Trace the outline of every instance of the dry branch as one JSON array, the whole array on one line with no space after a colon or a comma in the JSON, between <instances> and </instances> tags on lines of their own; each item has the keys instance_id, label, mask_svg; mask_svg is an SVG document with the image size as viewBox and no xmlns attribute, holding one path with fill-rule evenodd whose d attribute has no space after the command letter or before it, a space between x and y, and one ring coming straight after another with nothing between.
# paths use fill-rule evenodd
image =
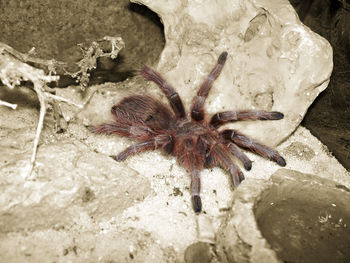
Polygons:
<instances>
[{"instance_id":1,"label":"dry branch","mask_svg":"<svg viewBox=\"0 0 350 263\"><path fill-rule=\"evenodd\" d=\"M52 90L47 85L47 83L59 81L59 75L54 75L57 67L62 67L66 64L53 60L45 60L33 57L30 53L24 54L3 43L0 42L0 79L2 83L12 89L16 86L20 85L21 81L31 81L33 84L33 88L37 94L40 104L40 112L38 124L35 135L33 149L29 167L27 167L25 177L27 178L31 176L35 162L37 150L48 102L53 103L56 101L64 102L78 107L83 108L85 104L81 105L73 102L65 98L52 94ZM120 50L124 47L124 43L120 37L105 37L102 41L110 42L112 47L110 52L104 52L97 42L93 42L84 54L83 59L77 63L80 67L79 72L73 73L65 72L71 76L76 77L82 88L87 85L89 76L89 71L96 67L97 58L104 56L110 56L112 59L117 57ZM0 105L10 107L15 110L17 105L0 100ZM40 68L36 68L26 63L38 64ZM46 75L42 68L46 68L48 72Z\"/></svg>"}]
</instances>

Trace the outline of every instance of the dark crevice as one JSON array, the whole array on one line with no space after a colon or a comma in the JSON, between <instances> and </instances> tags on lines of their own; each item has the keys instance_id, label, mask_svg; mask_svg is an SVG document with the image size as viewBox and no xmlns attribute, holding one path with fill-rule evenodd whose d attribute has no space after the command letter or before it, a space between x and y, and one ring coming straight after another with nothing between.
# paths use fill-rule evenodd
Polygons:
<instances>
[{"instance_id":1,"label":"dark crevice","mask_svg":"<svg viewBox=\"0 0 350 263\"><path fill-rule=\"evenodd\" d=\"M76 73L80 69L76 63L82 59L83 55L79 43L86 47L91 46L92 42L101 40L105 36L118 36L123 39L125 46L115 59L104 57L98 59L96 69L90 71L90 81L88 85L98 84L106 82L118 82L135 75L143 65L156 65L165 43L164 28L158 15L145 6L131 3L127 0L105 2L101 1L92 1L88 2L80 1L75 2L63 1L67 5L59 6L53 1L40 0L23 2L18 0L13 0L11 5L6 5L1 9L0 24L4 25L0 29L0 42L4 42L20 52L25 53L35 46L35 57L43 59L53 59L66 63L64 69L56 69L61 78L58 82L58 87L66 87L70 85L77 85L76 80L64 72Z\"/></svg>"},{"instance_id":2,"label":"dark crevice","mask_svg":"<svg viewBox=\"0 0 350 263\"><path fill-rule=\"evenodd\" d=\"M302 123L308 129L325 144L338 160L343 164L345 168L350 169L350 68L350 12L349 5L346 1L336 0L289 0L297 12L301 21L315 32L327 39L330 43L333 49L333 57L334 67L329 86L316 99L309 109Z\"/></svg>"},{"instance_id":3,"label":"dark crevice","mask_svg":"<svg viewBox=\"0 0 350 263\"><path fill-rule=\"evenodd\" d=\"M128 78L137 75L144 64L155 64L165 43L164 36L164 28L158 15L143 5L129 3L127 10L132 13L135 18L134 22L138 28L143 28L149 26L155 29L153 34L157 36L156 38L152 38L153 33L145 35L141 30L135 34L140 36L135 38L142 43L146 42L148 47L155 47L154 49L144 50L145 49L140 49L138 54L134 54L133 59L128 58L129 54L128 51L135 52L131 49L137 49L138 42L129 43L129 46L126 46L124 50L122 50L116 60L109 59L99 60L97 64L97 68L91 74L91 79L89 85L94 85L106 82L116 82L123 81ZM141 59L142 57L146 57L150 55L150 59ZM161 43L158 43L161 36L162 38ZM143 20L139 18L143 16Z\"/></svg>"}]
</instances>

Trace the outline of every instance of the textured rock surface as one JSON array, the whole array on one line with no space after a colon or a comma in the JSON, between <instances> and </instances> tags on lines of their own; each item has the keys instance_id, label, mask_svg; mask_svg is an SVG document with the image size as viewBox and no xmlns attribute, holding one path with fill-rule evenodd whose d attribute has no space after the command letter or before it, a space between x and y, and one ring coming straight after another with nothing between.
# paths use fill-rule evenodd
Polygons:
<instances>
[{"instance_id":1,"label":"textured rock surface","mask_svg":"<svg viewBox=\"0 0 350 263\"><path fill-rule=\"evenodd\" d=\"M93 218L98 221L102 219L110 218L119 214L127 208L142 200L151 193L149 182L135 171L127 168L106 157L102 154L96 153L73 137L61 136L51 136L47 140L46 145L42 145L38 153L38 159L35 170L36 177L35 181L25 181L21 171L30 157L30 144L28 143L34 134L27 128L17 128L15 136L9 136L10 132L2 128L2 138L27 138L28 141L14 143L7 140L2 140L1 147L1 188L0 207L7 212L0 215L0 233L4 234L10 232L22 230L34 231L40 229L53 227L58 224L65 225L73 223L78 211L83 210L81 213L85 216Z\"/></svg>"},{"instance_id":2,"label":"textured rock surface","mask_svg":"<svg viewBox=\"0 0 350 263\"><path fill-rule=\"evenodd\" d=\"M350 201L350 189L344 185L315 175L305 174L290 170L282 169L273 174L270 181L272 184L267 187L255 203L255 214L259 228L263 235L281 260L285 262L346 262L350 261L350 248L348 244L350 243L350 209L348 205ZM345 181L348 186L350 182L349 178Z\"/></svg>"},{"instance_id":3,"label":"textured rock surface","mask_svg":"<svg viewBox=\"0 0 350 263\"><path fill-rule=\"evenodd\" d=\"M234 194L234 203L230 215L217 234L218 240L218 249L223 261L234 262L284 262L347 262L350 258L349 240L350 232L349 228L350 218L350 211L347 205L350 199L350 191L348 187L350 183L350 177L343 177L341 183L329 180L324 173L318 173L323 177L302 173L287 169L280 169L273 174L269 180L251 179L246 181Z\"/></svg>"},{"instance_id":4,"label":"textured rock surface","mask_svg":"<svg viewBox=\"0 0 350 263\"><path fill-rule=\"evenodd\" d=\"M250 226L256 225L252 209L254 198L248 195L259 191L258 184L249 185L250 181L264 183L279 167L251 153L246 153L254 163L251 171L245 173L247 179L236 193L232 191L227 174L219 168L201 171L204 213L194 216L190 202L189 179L185 171L176 164L176 160L157 151L134 156L122 163L116 163L108 156L117 153L132 143L127 139L114 136L91 134L85 126L111 121L110 107L127 94L144 92L159 96L159 90L139 77L122 83L96 86L87 89L87 93L95 92L86 108L79 113L73 108L62 105L63 116L70 122L64 134L53 134L52 116L47 115L35 169L36 180L24 181L22 171L29 159L38 114L36 100L28 94L14 95L15 99L31 99L25 104L18 103L18 110L0 108L0 151L0 185L2 193L0 200L0 253L6 262L36 262L41 259L59 262L184 262L195 262L192 256L202 252L205 260L226 260L232 255L242 261L271 262L277 259L257 229L251 232ZM230 55L222 75L215 84L207 105L210 113L224 109L259 108L283 111L287 115L285 121L241 124L241 131L270 144L278 143L295 129L312 100L326 85L331 69L331 51L329 45L300 24L286 1L253 2L249 1L191 1L191 3L175 1L144 1L147 5L158 13L164 22L167 43L158 68L179 91L188 106L200 83L211 68L222 50L228 50ZM287 161L287 168L326 177L347 187L348 173L306 129L299 127L295 133L277 148ZM71 87L56 92L78 102L84 101L78 88ZM232 223L232 237L224 243L224 235L216 234L222 221ZM233 194L239 200L233 204L236 217L231 217ZM221 259L216 257L215 249L219 250L226 247ZM210 8L202 9L210 3Z\"/></svg>"},{"instance_id":5,"label":"textured rock surface","mask_svg":"<svg viewBox=\"0 0 350 263\"><path fill-rule=\"evenodd\" d=\"M230 125L235 127L244 128L245 133L264 141L268 140L270 145L276 145L292 133L301 121L307 109L319 93L327 87L332 69L332 49L328 42L301 24L295 12L287 0L276 0L272 1L256 0L242 1L238 0L200 1L177 0L164 2L159 0L136 0L147 6L159 15L163 21L166 41L165 47L162 53L158 68L175 87L184 98L187 107L222 50L227 50L229 54L228 60L222 73L216 82L207 102L207 108L210 113L232 109L254 109L277 110L285 113L285 120L277 122L244 122L244 124Z\"/></svg>"}]
</instances>

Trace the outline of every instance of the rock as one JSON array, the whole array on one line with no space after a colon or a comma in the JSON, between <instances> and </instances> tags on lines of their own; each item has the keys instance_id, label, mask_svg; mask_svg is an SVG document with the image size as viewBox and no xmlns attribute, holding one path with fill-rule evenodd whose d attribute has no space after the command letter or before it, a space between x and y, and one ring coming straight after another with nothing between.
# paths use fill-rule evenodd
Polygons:
<instances>
[{"instance_id":1,"label":"rock","mask_svg":"<svg viewBox=\"0 0 350 263\"><path fill-rule=\"evenodd\" d=\"M296 13L287 0L276 0L272 1L256 0L243 1L233 0L208 1L204 0L199 1L177 0L164 2L159 0L133 0L147 6L159 15L164 25L166 43L157 68L176 89L182 97L187 110L201 83L214 65L220 53L226 50L229 54L228 59L221 75L216 81L208 98L206 105L207 113L212 114L219 111L248 109L280 111L286 115L282 121L246 122L228 126L237 128L248 135L272 145L276 145L289 136L300 123L308 108L320 92L327 87L332 69L332 49L329 43L306 27L299 21Z\"/></svg>"},{"instance_id":2,"label":"rock","mask_svg":"<svg viewBox=\"0 0 350 263\"><path fill-rule=\"evenodd\" d=\"M213 255L212 248L210 244L205 242L198 242L193 244L192 244L186 249L184 259L186 263L210 263L213 257Z\"/></svg>"},{"instance_id":3,"label":"rock","mask_svg":"<svg viewBox=\"0 0 350 263\"><path fill-rule=\"evenodd\" d=\"M350 210L348 205L350 201L350 189L344 185L313 175L301 173L289 170L281 169L271 176L272 185L265 189L255 204L255 215L259 229L271 246L281 260L285 262L348 262L350 259L350 249L348 245L350 242L350 232L349 228L350 220Z\"/></svg>"},{"instance_id":4,"label":"rock","mask_svg":"<svg viewBox=\"0 0 350 263\"><path fill-rule=\"evenodd\" d=\"M256 225L253 208L256 200L259 196L264 186L264 180L254 179L252 180L246 179L246 183L241 185L234 193L234 203L227 219L223 225L220 228L217 234L217 246L219 257L228 262L256 262L270 263L279 262L274 251L270 249L268 244L259 231Z\"/></svg>"},{"instance_id":5,"label":"rock","mask_svg":"<svg viewBox=\"0 0 350 263\"><path fill-rule=\"evenodd\" d=\"M22 171L30 158L38 110L34 107L20 107L14 111L6 107L1 107L0 122L0 188L1 192L0 199L0 252L3 262L38 262L44 258L53 260L59 258L59 261L110 262L176 262L177 254L173 246L161 244L152 233L122 223L126 221L130 223L139 221L137 217L121 219L123 212L143 201L154 194L151 188L149 180L124 164L116 162L106 155L96 152L83 141L90 141L93 135L82 125L71 123L65 133L56 135L53 131L52 115L47 117L39 147L33 180L25 180Z\"/></svg>"},{"instance_id":6,"label":"rock","mask_svg":"<svg viewBox=\"0 0 350 263\"><path fill-rule=\"evenodd\" d=\"M170 262L176 262L176 252L170 247L163 247L159 245L149 232L137 229L109 229L105 229L98 227L95 229L80 229L76 227L64 228L37 230L28 235L21 235L21 233L12 233L8 237L0 239L1 260L4 262L41 262L45 259L52 259L56 258L56 262L134 262L138 263L149 262L157 263Z\"/></svg>"},{"instance_id":7,"label":"rock","mask_svg":"<svg viewBox=\"0 0 350 263\"><path fill-rule=\"evenodd\" d=\"M349 244L350 233L348 227L350 220L350 211L347 205L350 200L350 190L346 185L350 185L350 179L344 180L345 185L314 175L301 173L293 170L285 169L280 169L273 174L269 180L249 179L235 192L234 203L230 215L217 234L219 255L229 262L281 262L298 262L304 260L308 262L347 262L350 258L350 249L344 244Z\"/></svg>"},{"instance_id":8,"label":"rock","mask_svg":"<svg viewBox=\"0 0 350 263\"><path fill-rule=\"evenodd\" d=\"M0 200L0 234L16 231L45 229L59 224L69 226L83 215L91 221L90 217L97 221L119 215L127 208L142 200L151 193L149 181L141 175L122 164L116 162L107 156L95 152L84 144L68 134L58 135L49 135L46 129L41 140L46 143L39 147L35 170L35 181L26 181L22 172L27 163L29 163L34 131L28 127L14 129L4 128L0 130L1 143L0 152L1 195ZM18 109L17 114L12 116L15 123L20 123L21 109ZM27 109L22 114L27 115ZM85 130L84 126L79 128Z\"/></svg>"}]
</instances>

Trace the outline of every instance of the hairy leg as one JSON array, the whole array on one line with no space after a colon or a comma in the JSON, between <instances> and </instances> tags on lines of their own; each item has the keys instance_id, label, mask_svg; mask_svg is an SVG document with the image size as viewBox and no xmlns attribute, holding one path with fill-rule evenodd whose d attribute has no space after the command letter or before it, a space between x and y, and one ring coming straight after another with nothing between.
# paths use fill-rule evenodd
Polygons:
<instances>
[{"instance_id":1,"label":"hairy leg","mask_svg":"<svg viewBox=\"0 0 350 263\"><path fill-rule=\"evenodd\" d=\"M190 185L191 191L191 195L193 208L196 213L197 213L201 212L202 208L202 204L200 194L200 174L199 170L193 170L191 173L191 187Z\"/></svg>"},{"instance_id":2,"label":"hairy leg","mask_svg":"<svg viewBox=\"0 0 350 263\"><path fill-rule=\"evenodd\" d=\"M251 160L234 144L232 142L228 142L226 145L226 146L234 156L236 156L243 164L246 170L251 170L252 164Z\"/></svg>"},{"instance_id":3,"label":"hairy leg","mask_svg":"<svg viewBox=\"0 0 350 263\"><path fill-rule=\"evenodd\" d=\"M218 59L217 63L209 74L204 82L201 86L195 98L194 99L191 109L191 118L197 121L202 121L204 118L204 106L205 100L207 97L214 81L219 75L221 72L226 60L227 56L227 52L225 51L226 52L222 52Z\"/></svg>"},{"instance_id":4,"label":"hairy leg","mask_svg":"<svg viewBox=\"0 0 350 263\"><path fill-rule=\"evenodd\" d=\"M224 138L231 140L237 145L241 147L246 148L262 156L274 161L281 166L285 166L287 164L286 163L283 157L276 151L265 145L259 143L251 139L235 130L225 130L220 134L222 134Z\"/></svg>"},{"instance_id":5,"label":"hairy leg","mask_svg":"<svg viewBox=\"0 0 350 263\"><path fill-rule=\"evenodd\" d=\"M218 127L223 124L230 121L245 120L279 120L283 118L284 116L281 112L277 112L257 111L227 111L225 112L220 112L213 115L211 119L210 124L214 126L214 127Z\"/></svg>"},{"instance_id":6,"label":"hairy leg","mask_svg":"<svg viewBox=\"0 0 350 263\"><path fill-rule=\"evenodd\" d=\"M246 170L250 170L252 166L252 162L251 161L235 144L231 142L231 140L221 137L220 139L221 143L225 149L227 149L230 153L236 157L243 163ZM208 134L201 136L199 142L203 144L203 148L206 149L211 146L208 145L214 145L218 142L212 137L208 136ZM211 155L208 155L205 161L205 167L208 168L215 166L215 163ZM205 151L201 151L204 153L205 155Z\"/></svg>"},{"instance_id":7,"label":"hairy leg","mask_svg":"<svg viewBox=\"0 0 350 263\"><path fill-rule=\"evenodd\" d=\"M191 187L190 185L192 203L194 211L197 213L201 212L202 206L200 195L200 172L203 168L204 160L205 162L205 157L201 153L196 142L196 137L191 137L186 139L178 141L174 149L174 152L180 165L184 167L190 175L191 181Z\"/></svg>"},{"instance_id":8,"label":"hairy leg","mask_svg":"<svg viewBox=\"0 0 350 263\"><path fill-rule=\"evenodd\" d=\"M141 74L148 80L155 82L166 96L167 97L174 112L177 118L181 118L185 117L185 113L182 101L179 95L162 77L159 73L150 68L146 66L145 65L142 69Z\"/></svg>"},{"instance_id":9,"label":"hairy leg","mask_svg":"<svg viewBox=\"0 0 350 263\"><path fill-rule=\"evenodd\" d=\"M231 179L235 187L237 187L244 179L244 175L241 170L234 165L230 157L229 151L224 144L217 144L212 147L212 148L210 152L211 163L222 167L229 171L230 175L231 175Z\"/></svg>"},{"instance_id":10,"label":"hairy leg","mask_svg":"<svg viewBox=\"0 0 350 263\"><path fill-rule=\"evenodd\" d=\"M143 141L142 141L127 148L117 155L112 157L117 161L122 161L126 160L129 156L137 154L146 151L161 148L166 145L170 143L172 140L170 136L159 136Z\"/></svg>"},{"instance_id":11,"label":"hairy leg","mask_svg":"<svg viewBox=\"0 0 350 263\"><path fill-rule=\"evenodd\" d=\"M104 124L96 126L90 128L93 133L98 133L117 134L123 136L132 138L141 139L141 140L147 138L154 133L149 127L145 126L129 126L123 125L107 124Z\"/></svg>"},{"instance_id":12,"label":"hairy leg","mask_svg":"<svg viewBox=\"0 0 350 263\"><path fill-rule=\"evenodd\" d=\"M94 133L99 133L97 134L103 133L112 134L112 133L124 136L130 136L129 127L124 127L112 124L103 124L101 125L95 126L90 128L90 130Z\"/></svg>"}]
</instances>

